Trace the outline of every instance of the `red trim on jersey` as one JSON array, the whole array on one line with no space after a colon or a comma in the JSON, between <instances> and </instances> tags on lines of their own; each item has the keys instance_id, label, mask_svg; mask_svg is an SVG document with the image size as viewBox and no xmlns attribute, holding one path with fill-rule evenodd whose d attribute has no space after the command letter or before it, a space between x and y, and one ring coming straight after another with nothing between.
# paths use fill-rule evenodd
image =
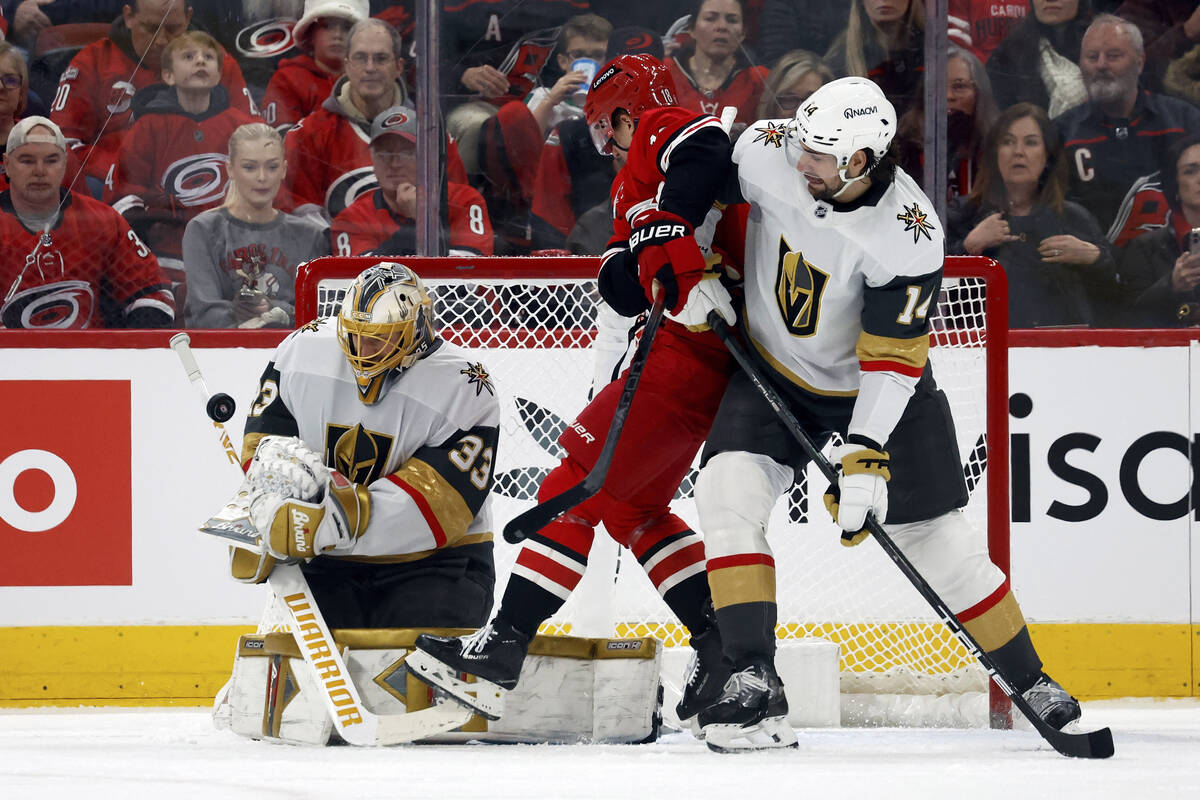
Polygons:
<instances>
[{"instance_id":1,"label":"red trim on jersey","mask_svg":"<svg viewBox=\"0 0 1200 800\"><path fill-rule=\"evenodd\" d=\"M431 530L437 548L444 547L447 541L447 537L436 516L423 495L413 487L402 481L393 474L389 474L385 478L406 492L414 501Z\"/></svg>"},{"instance_id":2,"label":"red trim on jersey","mask_svg":"<svg viewBox=\"0 0 1200 800\"><path fill-rule=\"evenodd\" d=\"M655 586L659 586L675 574L695 564L704 562L705 558L704 546L702 541L697 541L664 559L649 571L648 575Z\"/></svg>"},{"instance_id":3,"label":"red trim on jersey","mask_svg":"<svg viewBox=\"0 0 1200 800\"><path fill-rule=\"evenodd\" d=\"M965 623L978 617L995 607L1011 590L1008 578L992 593L987 597L975 605L957 614L959 621Z\"/></svg>"},{"instance_id":4,"label":"red trim on jersey","mask_svg":"<svg viewBox=\"0 0 1200 800\"><path fill-rule=\"evenodd\" d=\"M575 589L583 575L571 569L527 547L522 549L517 558L516 564L523 566L571 591Z\"/></svg>"},{"instance_id":5,"label":"red trim on jersey","mask_svg":"<svg viewBox=\"0 0 1200 800\"><path fill-rule=\"evenodd\" d=\"M765 565L774 568L775 562L771 555L763 553L746 553L712 558L707 561L707 571L711 573L717 570L735 567L759 565Z\"/></svg>"},{"instance_id":6,"label":"red trim on jersey","mask_svg":"<svg viewBox=\"0 0 1200 800\"><path fill-rule=\"evenodd\" d=\"M916 367L898 362L881 360L879 361L860 361L860 369L865 372L892 372L903 375L907 377L920 378L923 372L923 367Z\"/></svg>"}]
</instances>

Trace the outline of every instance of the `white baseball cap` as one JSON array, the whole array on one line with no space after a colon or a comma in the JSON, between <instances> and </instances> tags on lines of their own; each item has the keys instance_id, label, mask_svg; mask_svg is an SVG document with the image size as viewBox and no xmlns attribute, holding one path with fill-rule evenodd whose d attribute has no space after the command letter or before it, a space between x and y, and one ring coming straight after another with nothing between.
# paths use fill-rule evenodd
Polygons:
<instances>
[{"instance_id":1,"label":"white baseball cap","mask_svg":"<svg viewBox=\"0 0 1200 800\"><path fill-rule=\"evenodd\" d=\"M67 147L65 138L61 130L53 121L43 116L30 116L19 121L11 130L7 140L5 153L9 154L21 146L31 143L41 143L52 144L66 152ZM49 129L52 135L48 135L44 133L29 133L32 129L39 126L43 126Z\"/></svg>"}]
</instances>

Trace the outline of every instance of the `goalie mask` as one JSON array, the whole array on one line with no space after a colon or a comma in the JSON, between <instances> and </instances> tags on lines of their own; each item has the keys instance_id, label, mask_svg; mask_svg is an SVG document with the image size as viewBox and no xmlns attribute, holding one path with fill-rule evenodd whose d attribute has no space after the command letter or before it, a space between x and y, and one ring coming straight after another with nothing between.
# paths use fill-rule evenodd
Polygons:
<instances>
[{"instance_id":1,"label":"goalie mask","mask_svg":"<svg viewBox=\"0 0 1200 800\"><path fill-rule=\"evenodd\" d=\"M434 345L432 302L420 278L410 269L395 262L382 262L363 271L346 291L337 322L337 337L357 382L361 401L373 405L382 394L383 385L391 374L398 375L418 361Z\"/></svg>"},{"instance_id":2,"label":"goalie mask","mask_svg":"<svg viewBox=\"0 0 1200 800\"><path fill-rule=\"evenodd\" d=\"M619 55L600 68L588 91L585 107L586 122L594 145L602 155L610 155L613 147L613 117L618 109L622 109L636 122L645 111L655 108L677 105L677 94L675 85L668 68L662 62L647 54Z\"/></svg>"},{"instance_id":3,"label":"goalie mask","mask_svg":"<svg viewBox=\"0 0 1200 800\"><path fill-rule=\"evenodd\" d=\"M847 184L862 179L887 152L896 131L897 118L894 107L875 83L863 77L847 77L822 85L802 103L788 127L785 149L789 163L795 168L804 149L819 153L832 155L836 158L839 177ZM846 175L850 160L857 150L868 150L868 163L862 174L853 178Z\"/></svg>"}]
</instances>

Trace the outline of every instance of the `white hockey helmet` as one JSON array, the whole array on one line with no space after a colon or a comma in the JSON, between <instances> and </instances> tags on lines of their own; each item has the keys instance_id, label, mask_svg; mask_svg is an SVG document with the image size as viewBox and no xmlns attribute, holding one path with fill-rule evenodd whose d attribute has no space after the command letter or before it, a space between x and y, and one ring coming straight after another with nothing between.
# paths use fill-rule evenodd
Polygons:
<instances>
[{"instance_id":1,"label":"white hockey helmet","mask_svg":"<svg viewBox=\"0 0 1200 800\"><path fill-rule=\"evenodd\" d=\"M865 78L851 76L832 81L821 86L801 104L788 128L786 146L789 162L795 167L803 149L835 156L840 177L847 182L853 181L845 173L853 154L859 150L867 150L870 154L868 170L886 153L896 133L897 119L895 108L875 83Z\"/></svg>"},{"instance_id":2,"label":"white hockey helmet","mask_svg":"<svg viewBox=\"0 0 1200 800\"><path fill-rule=\"evenodd\" d=\"M416 363L434 343L432 302L419 276L409 268L396 262L379 262L361 273L346 291L337 322L337 339L350 364L363 402L371 405L379 399L384 382L391 371L401 372Z\"/></svg>"}]
</instances>

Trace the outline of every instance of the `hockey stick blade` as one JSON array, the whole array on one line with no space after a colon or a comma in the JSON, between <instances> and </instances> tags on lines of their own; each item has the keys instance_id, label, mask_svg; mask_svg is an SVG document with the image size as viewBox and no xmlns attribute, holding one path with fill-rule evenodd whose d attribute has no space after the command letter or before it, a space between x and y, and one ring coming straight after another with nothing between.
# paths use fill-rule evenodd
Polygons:
<instances>
[{"instance_id":1,"label":"hockey stick blade","mask_svg":"<svg viewBox=\"0 0 1200 800\"><path fill-rule=\"evenodd\" d=\"M604 483L645 366L649 352L664 313L663 293L656 298L647 319L639 343L629 367L626 379L600 454L595 464L584 480L564 492L538 504L510 520L504 528L503 537L509 544L517 544L539 531L559 516L597 493Z\"/></svg>"},{"instance_id":2,"label":"hockey stick blade","mask_svg":"<svg viewBox=\"0 0 1200 800\"><path fill-rule=\"evenodd\" d=\"M1058 752L1066 756L1082 758L1106 758L1113 755L1114 749L1110 728L1076 733L1057 729L1045 722L1011 683L935 591L929 585L872 514L867 513L866 526L879 545L963 645L992 677L996 684L1029 721L1038 733ZM714 312L709 313L709 323L759 392L773 410L808 457L830 483L837 483L837 472L821 451L817 448L774 388L735 338L722 318Z\"/></svg>"}]
</instances>

